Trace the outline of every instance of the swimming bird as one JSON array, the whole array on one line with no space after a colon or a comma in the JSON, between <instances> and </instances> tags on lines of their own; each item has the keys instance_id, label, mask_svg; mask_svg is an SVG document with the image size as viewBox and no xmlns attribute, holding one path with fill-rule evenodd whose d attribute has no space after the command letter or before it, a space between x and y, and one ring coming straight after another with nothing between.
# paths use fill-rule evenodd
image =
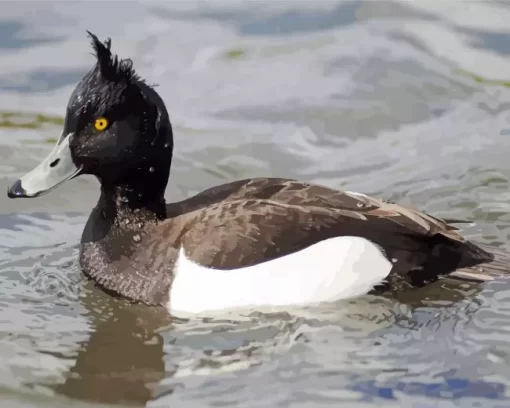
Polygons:
<instances>
[{"instance_id":1,"label":"swimming bird","mask_svg":"<svg viewBox=\"0 0 510 408\"><path fill-rule=\"evenodd\" d=\"M164 196L170 172L174 144L172 126L165 104L160 95L137 74L130 59L122 59L111 52L111 40L102 41L88 31L96 62L76 86L69 99L62 132L52 151L38 166L12 184L8 190L9 198L38 197L81 175L94 175L100 182L100 196L87 221L81 239L79 261L82 271L106 292L148 305L166 307L170 313L199 313L243 307L286 306L336 301L366 294L420 287L445 276L479 282L488 281L507 271L507 257L464 238L450 222L410 208L359 193L340 191L317 184L289 179L264 177L239 180L213 187L180 202L166 203Z\"/></svg>"}]
</instances>

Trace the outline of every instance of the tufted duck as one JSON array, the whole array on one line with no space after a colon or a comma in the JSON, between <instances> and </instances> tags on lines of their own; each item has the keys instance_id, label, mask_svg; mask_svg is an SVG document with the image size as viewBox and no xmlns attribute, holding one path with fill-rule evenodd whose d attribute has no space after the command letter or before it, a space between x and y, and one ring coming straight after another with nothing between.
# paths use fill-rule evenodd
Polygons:
<instances>
[{"instance_id":1,"label":"tufted duck","mask_svg":"<svg viewBox=\"0 0 510 408\"><path fill-rule=\"evenodd\" d=\"M100 197L85 226L81 241L79 260L84 273L107 291L137 302L167 307L170 313L185 312L196 313L239 307L282 306L339 300L364 294L422 286L444 276L475 281L487 281L507 271L506 256L471 243L458 233L451 223L418 211L356 193L339 191L318 185L283 178L256 178L236 181L211 188L183 201L167 204L164 198L172 160L173 142L172 128L163 99L137 75L130 59L120 59L111 53L111 39L102 42L89 31L97 62L77 85L69 100L63 130L54 148L41 164L13 184L7 192L10 198L41 196L65 182L82 174L90 174L97 177L101 185Z\"/></svg>"}]
</instances>

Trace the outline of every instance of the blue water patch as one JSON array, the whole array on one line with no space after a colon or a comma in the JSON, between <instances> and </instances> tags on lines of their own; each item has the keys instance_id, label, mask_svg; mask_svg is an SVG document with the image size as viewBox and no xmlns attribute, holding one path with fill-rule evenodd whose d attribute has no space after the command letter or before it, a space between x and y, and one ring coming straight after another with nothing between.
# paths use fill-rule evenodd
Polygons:
<instances>
[{"instance_id":1,"label":"blue water patch","mask_svg":"<svg viewBox=\"0 0 510 408\"><path fill-rule=\"evenodd\" d=\"M41 44L60 41L60 38L23 38L17 34L22 33L25 24L21 22L12 20L0 20L0 49L17 49L26 48Z\"/></svg>"},{"instance_id":2,"label":"blue water patch","mask_svg":"<svg viewBox=\"0 0 510 408\"><path fill-rule=\"evenodd\" d=\"M201 18L214 20L234 26L239 34L256 36L260 35L267 36L288 35L319 31L352 24L358 20L357 13L362 4L359 0L341 2L332 9L318 10L309 10L289 9L276 13L268 15L251 10L220 10L210 9L206 7L200 8L191 13L173 11L169 12L158 8L157 12L159 16L163 15L173 19Z\"/></svg>"},{"instance_id":3,"label":"blue water patch","mask_svg":"<svg viewBox=\"0 0 510 408\"><path fill-rule=\"evenodd\" d=\"M85 72L83 69L68 69L66 70L54 68L56 69L36 69L30 72L26 73L26 77L22 82L13 80L13 78L9 75L0 76L0 90L22 93L45 92L49 91L77 83L83 76Z\"/></svg>"},{"instance_id":4,"label":"blue water patch","mask_svg":"<svg viewBox=\"0 0 510 408\"><path fill-rule=\"evenodd\" d=\"M485 50L491 50L500 54L506 55L510 54L510 34L505 32L495 32L483 30L479 30L470 28L457 28L462 33L468 34L470 38L469 40L469 44L474 47Z\"/></svg>"},{"instance_id":5,"label":"blue water patch","mask_svg":"<svg viewBox=\"0 0 510 408\"><path fill-rule=\"evenodd\" d=\"M374 398L393 399L397 399L395 392L398 392L413 396L423 396L433 398L456 400L462 398L480 398L500 400L508 400L507 396L505 395L506 387L503 383L481 381L474 381L464 378L448 378L441 382L429 383L399 381L391 385L378 385L375 380L371 380L358 383L351 387L352 390L363 393L370 400Z\"/></svg>"},{"instance_id":6,"label":"blue water patch","mask_svg":"<svg viewBox=\"0 0 510 408\"><path fill-rule=\"evenodd\" d=\"M316 11L303 11L289 10L265 19L261 19L244 22L238 26L239 32L246 35L284 35L319 31L352 24L357 21L357 12L361 4L358 2L346 2L340 4L332 10Z\"/></svg>"}]
</instances>

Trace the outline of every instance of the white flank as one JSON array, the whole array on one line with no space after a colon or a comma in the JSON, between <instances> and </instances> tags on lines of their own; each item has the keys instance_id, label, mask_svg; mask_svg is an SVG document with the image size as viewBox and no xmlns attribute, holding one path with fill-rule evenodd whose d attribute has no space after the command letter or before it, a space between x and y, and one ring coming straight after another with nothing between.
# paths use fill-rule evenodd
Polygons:
<instances>
[{"instance_id":1,"label":"white flank","mask_svg":"<svg viewBox=\"0 0 510 408\"><path fill-rule=\"evenodd\" d=\"M252 266L229 270L220 270L198 265L187 258L182 247L174 270L175 276L171 289L168 310L173 314L181 312L193 314L237 308L312 304L350 298L365 294L387 277L393 264L387 259L376 245L364 238L346 236L333 238L319 242L298 252Z\"/></svg>"}]
</instances>

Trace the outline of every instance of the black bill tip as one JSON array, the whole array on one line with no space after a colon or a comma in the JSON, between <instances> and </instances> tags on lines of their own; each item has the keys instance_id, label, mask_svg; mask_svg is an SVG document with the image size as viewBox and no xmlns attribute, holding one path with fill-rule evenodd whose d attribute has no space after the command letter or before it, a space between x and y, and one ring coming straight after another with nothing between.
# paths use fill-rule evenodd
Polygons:
<instances>
[{"instance_id":1,"label":"black bill tip","mask_svg":"<svg viewBox=\"0 0 510 408\"><path fill-rule=\"evenodd\" d=\"M10 198L16 198L27 197L26 191L22 188L21 180L18 179L16 182L14 182L7 192L7 196Z\"/></svg>"}]
</instances>

